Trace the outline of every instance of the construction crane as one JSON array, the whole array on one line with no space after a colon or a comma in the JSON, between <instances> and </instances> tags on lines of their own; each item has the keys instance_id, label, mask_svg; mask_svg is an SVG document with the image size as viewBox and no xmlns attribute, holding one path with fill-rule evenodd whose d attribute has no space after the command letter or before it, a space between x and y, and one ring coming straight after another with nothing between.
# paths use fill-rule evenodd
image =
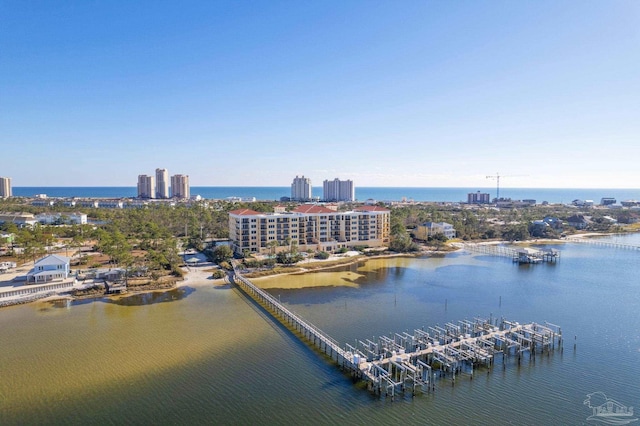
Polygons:
<instances>
[{"instance_id":1,"label":"construction crane","mask_svg":"<svg viewBox=\"0 0 640 426\"><path fill-rule=\"evenodd\" d=\"M485 177L488 179L495 179L497 183L497 191L496 200L500 199L499 195L500 187L500 178L509 177L524 176L526 175L503 175L501 176L498 172L494 175L490 175Z\"/></svg>"}]
</instances>

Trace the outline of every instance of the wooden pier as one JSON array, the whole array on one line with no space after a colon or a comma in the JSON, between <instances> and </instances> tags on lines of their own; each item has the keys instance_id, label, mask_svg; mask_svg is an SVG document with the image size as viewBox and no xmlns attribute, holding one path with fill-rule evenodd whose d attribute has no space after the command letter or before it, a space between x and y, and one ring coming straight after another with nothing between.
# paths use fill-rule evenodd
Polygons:
<instances>
[{"instance_id":1,"label":"wooden pier","mask_svg":"<svg viewBox=\"0 0 640 426\"><path fill-rule=\"evenodd\" d=\"M531 264L556 262L560 256L560 252L555 249L536 249L528 247L508 247L503 245L489 244L459 243L455 245L467 251L502 257L507 257L518 263L529 263Z\"/></svg>"},{"instance_id":2,"label":"wooden pier","mask_svg":"<svg viewBox=\"0 0 640 426\"><path fill-rule=\"evenodd\" d=\"M556 346L562 348L562 335L560 327L549 323L542 325L534 323L521 324L503 319L499 321L476 319L472 321L460 321L456 324L448 323L443 327L429 327L429 331L422 329L414 330L413 334L406 333L397 333L392 336L382 336L375 342L370 340L358 341L357 347L347 345L348 349L356 355L354 362L367 382L370 390L393 398L397 392L410 390L414 395L417 390L425 392L435 389L435 382L439 379L449 377L454 384L457 376L467 374L472 380L475 368L484 367L490 371L498 357L505 369L507 357L514 356L519 365L522 357L529 353L529 359L534 359L537 353L552 352Z\"/></svg>"},{"instance_id":3,"label":"wooden pier","mask_svg":"<svg viewBox=\"0 0 640 426\"><path fill-rule=\"evenodd\" d=\"M417 391L428 392L435 389L435 382L439 379L450 377L452 384L461 374L467 374L472 379L475 368L484 366L490 371L496 359L501 357L503 367L506 367L506 359L512 356L520 363L523 356L528 352L530 359L534 359L537 353L549 353L557 346L562 348L562 335L560 327L549 323L542 325L534 323L522 324L505 320L479 319L460 321L456 324L448 323L442 327L438 326L414 330L413 335L406 332L380 337L374 341L368 339L356 341L354 346L346 344L344 349L329 335L285 307L278 300L237 273L234 265L233 282L246 294L266 309L273 317L300 333L302 337L333 360L355 378L365 380L369 390L392 398L399 392L410 390L414 395Z\"/></svg>"},{"instance_id":4,"label":"wooden pier","mask_svg":"<svg viewBox=\"0 0 640 426\"><path fill-rule=\"evenodd\" d=\"M583 243L612 248L630 250L640 250L640 246L636 245L627 244L623 244L609 241L601 241L600 238L582 238L568 237L563 239L563 241L573 242L578 243Z\"/></svg>"},{"instance_id":5,"label":"wooden pier","mask_svg":"<svg viewBox=\"0 0 640 426\"><path fill-rule=\"evenodd\" d=\"M256 286L238 273L234 264L234 275L232 281L254 300L264 307L270 313L284 324L291 327L300 333L306 339L322 352L334 360L344 368L352 372L356 372L358 367L354 362L354 354L346 351L341 348L338 342L317 327L302 318L282 305L279 300L276 299L268 293Z\"/></svg>"}]
</instances>

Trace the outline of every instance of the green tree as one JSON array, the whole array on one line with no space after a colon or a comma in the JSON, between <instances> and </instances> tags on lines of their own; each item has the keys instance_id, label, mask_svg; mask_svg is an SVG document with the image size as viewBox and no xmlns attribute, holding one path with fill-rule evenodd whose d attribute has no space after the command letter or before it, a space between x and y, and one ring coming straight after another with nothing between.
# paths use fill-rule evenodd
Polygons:
<instances>
[{"instance_id":1,"label":"green tree","mask_svg":"<svg viewBox=\"0 0 640 426\"><path fill-rule=\"evenodd\" d=\"M223 262L228 261L233 258L233 252L228 245L218 245L213 251L213 261L219 264L219 263Z\"/></svg>"}]
</instances>

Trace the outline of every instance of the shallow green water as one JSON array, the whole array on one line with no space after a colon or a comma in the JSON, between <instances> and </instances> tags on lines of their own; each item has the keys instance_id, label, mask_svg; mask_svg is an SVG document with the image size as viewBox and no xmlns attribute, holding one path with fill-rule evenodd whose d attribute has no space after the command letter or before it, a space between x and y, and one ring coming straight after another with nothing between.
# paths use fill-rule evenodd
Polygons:
<instances>
[{"instance_id":1,"label":"shallow green water","mask_svg":"<svg viewBox=\"0 0 640 426\"><path fill-rule=\"evenodd\" d=\"M440 382L435 393L389 399L373 396L343 375L332 363L305 344L233 288L206 286L122 300L118 303L104 300L52 305L41 303L0 309L0 424L435 424L586 424L591 410L583 404L587 394L599 391L627 406L640 406L640 331L639 252L572 244L560 247L563 256L557 265L518 266L505 259L457 253L441 258L372 260L341 272L277 278L283 284L269 289L284 303L342 343L477 316L502 316L519 322L548 321L562 325L565 338L564 350L518 367L515 363L474 378ZM315 287L299 289L286 289L293 284L308 279Z\"/></svg>"}]
</instances>

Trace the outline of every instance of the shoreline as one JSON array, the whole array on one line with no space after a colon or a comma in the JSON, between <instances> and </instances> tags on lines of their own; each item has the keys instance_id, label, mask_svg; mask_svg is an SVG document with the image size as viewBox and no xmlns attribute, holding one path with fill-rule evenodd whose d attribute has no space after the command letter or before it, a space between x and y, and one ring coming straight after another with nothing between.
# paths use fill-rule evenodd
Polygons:
<instances>
[{"instance_id":1,"label":"shoreline","mask_svg":"<svg viewBox=\"0 0 640 426\"><path fill-rule=\"evenodd\" d=\"M309 259L293 266L296 270L288 271L280 271L259 276L251 276L251 272L241 274L249 279L258 281L262 279L268 279L291 275L302 275L317 272L324 272L349 266L369 260L406 257L410 258L452 253L464 249L455 245L457 243L492 245L504 244L523 245L548 244L563 244L570 241L565 238L584 239L596 237L608 237L618 235L627 235L639 232L623 233L604 233L593 232L575 234L559 239L545 238L514 242L504 240L455 242L446 246L450 250L441 250L425 249L412 253L385 253L370 255L359 254L346 257L331 257L325 260ZM0 308L37 302L52 302L60 300L81 300L106 298L117 298L140 294L159 292L164 292L183 287L199 287L207 285L221 286L230 284L228 277L217 279L211 278L214 265L208 263L204 265L182 267L184 275L182 280L177 280L172 286L134 290L127 289L127 293L117 294L98 294L76 295L68 293L37 295L37 294L21 299L0 302ZM330 262L339 259L344 259L346 261L322 267L321 262ZM313 267L305 267L304 262L308 264L313 263Z\"/></svg>"}]
</instances>

